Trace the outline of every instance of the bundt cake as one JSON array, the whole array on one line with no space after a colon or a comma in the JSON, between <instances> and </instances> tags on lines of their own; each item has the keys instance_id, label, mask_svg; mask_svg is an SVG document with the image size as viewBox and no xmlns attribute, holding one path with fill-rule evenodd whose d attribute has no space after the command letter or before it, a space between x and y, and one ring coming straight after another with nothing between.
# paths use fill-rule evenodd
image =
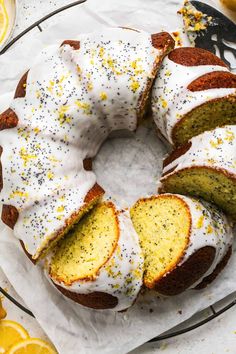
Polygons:
<instances>
[{"instance_id":1,"label":"bundt cake","mask_svg":"<svg viewBox=\"0 0 236 354\"><path fill-rule=\"evenodd\" d=\"M118 311L126 309L132 305L141 289L143 276L143 257L139 244L138 237L132 225L128 212L120 211L119 213L111 202L104 202L94 207L92 211L85 216L64 238L60 240L52 252L46 259L46 267L48 276L62 293L73 300L85 306L100 309L112 308Z\"/></svg>"},{"instance_id":2,"label":"bundt cake","mask_svg":"<svg viewBox=\"0 0 236 354\"><path fill-rule=\"evenodd\" d=\"M229 215L235 222L236 218L236 125L229 125L202 134L193 138L185 145L173 151L164 161L164 166L162 178L161 177L159 191L162 192L178 193L188 195L201 197L206 200L215 204Z\"/></svg>"},{"instance_id":3,"label":"bundt cake","mask_svg":"<svg viewBox=\"0 0 236 354\"><path fill-rule=\"evenodd\" d=\"M152 107L154 120L161 134L166 138L168 142L174 145L180 145L185 143L191 138L205 131L228 124L236 124L236 75L229 71L223 61L211 53L203 49L189 47L175 48L164 60L152 90Z\"/></svg>"},{"instance_id":4,"label":"bundt cake","mask_svg":"<svg viewBox=\"0 0 236 354\"><path fill-rule=\"evenodd\" d=\"M46 276L62 294L80 304L95 309L125 310L133 304L143 285L165 295L176 295L189 288L202 288L214 279L227 262L231 254L232 238L232 229L225 216L209 204L182 195L197 196L214 203L236 220L236 158L236 78L219 58L203 50L194 48L177 48L170 52L174 46L174 40L168 33L150 34L126 28L111 28L99 32L80 35L78 40L66 40L59 46L52 46L46 49L35 59L33 67L23 75L16 89L15 96L9 108L0 115L1 164L0 173L0 184L3 222L13 229L27 255L35 263L47 254L44 264ZM113 132L119 130L135 131L145 114L151 98L155 124L169 142L175 145L184 144L165 160L160 192L179 193L175 195L167 194L141 199L128 211L118 211L112 202L101 202L104 191L96 182L91 163L105 139ZM169 53L164 61L150 97L150 92L162 60Z\"/></svg>"},{"instance_id":5,"label":"bundt cake","mask_svg":"<svg viewBox=\"0 0 236 354\"><path fill-rule=\"evenodd\" d=\"M1 163L2 167L1 180L1 200L3 204L2 221L14 229L15 236L20 239L27 253L32 260L37 261L51 247L95 204L99 201L104 192L96 183L96 175L91 171L85 171L83 164L84 160L95 156L101 144L113 130L126 129L133 131L144 114L149 91L162 59L167 52L173 48L174 42L170 34L162 33L153 35L124 28L113 28L80 36L78 41L64 41L60 47L52 46L42 52L35 61L35 65L25 74L20 81L10 108L0 115Z\"/></svg>"},{"instance_id":6,"label":"bundt cake","mask_svg":"<svg viewBox=\"0 0 236 354\"><path fill-rule=\"evenodd\" d=\"M197 286L201 288L205 286L214 279L227 262L231 254L233 236L231 227L225 216L215 208L209 204L200 202L200 201L179 195L166 194L140 199L131 209L131 218L135 229L139 236L141 246L144 256L144 284L147 288L156 290L160 293L166 295L176 295L189 288L193 288Z\"/></svg>"}]
</instances>

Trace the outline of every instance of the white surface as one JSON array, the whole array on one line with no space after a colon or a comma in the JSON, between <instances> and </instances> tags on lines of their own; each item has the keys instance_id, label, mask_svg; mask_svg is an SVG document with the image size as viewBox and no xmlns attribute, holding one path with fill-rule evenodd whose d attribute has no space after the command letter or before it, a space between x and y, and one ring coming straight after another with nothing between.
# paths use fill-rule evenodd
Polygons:
<instances>
[{"instance_id":1,"label":"white surface","mask_svg":"<svg viewBox=\"0 0 236 354\"><path fill-rule=\"evenodd\" d=\"M197 353L199 350L202 353L214 353L214 354L227 352L230 353L235 353L235 340L234 338L236 334L233 333L235 329L233 319L236 313L236 308L221 317L226 320L224 321L218 322L218 319L208 325L194 332L171 340L162 342L157 345L148 345L135 352L140 353L151 353L158 352L161 350L167 353ZM46 11L46 2L51 8L54 6L51 1L32 1L29 0L25 1L21 1L21 4L27 3L27 9L32 2L32 10L34 13L33 7L37 3L43 3L44 5L42 10ZM12 318L19 319L20 314L10 309L9 314ZM36 331L37 325L33 328L31 319L28 328L31 328L30 332ZM60 5L64 1L57 1L56 3ZM26 325L29 320L27 320L28 316L25 316ZM97 2L94 0L89 2L95 4ZM147 8L150 3L150 1L147 1ZM215 342L214 349L211 343ZM226 326L226 322L228 325L227 330L225 330ZM109 10L110 13L112 11L110 5ZM9 302L3 301L6 305ZM39 10L37 10L37 14L39 14ZM223 322L223 327L220 323ZM105 0L102 4L106 3ZM225 332L225 335L221 334Z\"/></svg>"}]
</instances>

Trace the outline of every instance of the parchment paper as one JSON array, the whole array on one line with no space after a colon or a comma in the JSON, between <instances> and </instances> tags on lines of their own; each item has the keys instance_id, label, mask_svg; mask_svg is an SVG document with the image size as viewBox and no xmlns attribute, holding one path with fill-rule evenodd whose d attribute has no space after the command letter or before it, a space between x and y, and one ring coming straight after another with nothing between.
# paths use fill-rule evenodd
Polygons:
<instances>
[{"instance_id":1,"label":"parchment paper","mask_svg":"<svg viewBox=\"0 0 236 354\"><path fill-rule=\"evenodd\" d=\"M170 298L159 297L156 293L149 292L141 296L133 307L124 313L115 313L111 311L97 311L84 308L66 299L50 285L39 266L33 266L21 249L11 230L1 223L0 228L0 266L16 290L35 315L37 320L55 345L60 354L81 354L106 353L113 354L126 353L148 340L185 320L197 312L236 290L236 254L232 256L228 265L215 282L204 291L188 291L178 296ZM31 64L34 57L44 46L56 42L60 43L67 38L75 38L79 32L87 32L98 29L105 25L110 26L124 25L157 32L162 29L175 30L180 24L177 19L176 10L180 7L181 1L129 1L119 0L99 1L91 0L86 4L70 11L68 15L60 19L60 23L52 26L36 37L30 35L6 54L0 58L0 112L8 107L14 89L19 79ZM166 148L156 135L155 130L149 121L137 130L137 134L105 141L95 161L94 167L98 177L98 181L121 206L131 205L138 197L156 193L157 181L161 172L162 158L166 152Z\"/></svg>"}]
</instances>

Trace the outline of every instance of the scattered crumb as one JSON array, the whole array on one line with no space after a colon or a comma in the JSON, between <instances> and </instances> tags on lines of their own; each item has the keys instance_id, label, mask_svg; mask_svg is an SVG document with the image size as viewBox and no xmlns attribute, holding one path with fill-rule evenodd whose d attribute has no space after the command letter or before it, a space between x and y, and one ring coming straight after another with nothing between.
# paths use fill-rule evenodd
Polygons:
<instances>
[{"instance_id":1,"label":"scattered crumb","mask_svg":"<svg viewBox=\"0 0 236 354\"><path fill-rule=\"evenodd\" d=\"M175 41L175 46L177 47L181 47L183 46L183 42L179 31L176 31L171 33Z\"/></svg>"},{"instance_id":2,"label":"scattered crumb","mask_svg":"<svg viewBox=\"0 0 236 354\"><path fill-rule=\"evenodd\" d=\"M178 14L182 15L185 29L188 35L190 42L194 45L196 37L196 33L202 31L206 30L206 29L212 22L212 17L208 16L205 14L199 11L187 0L185 0L184 5L178 12Z\"/></svg>"}]
</instances>

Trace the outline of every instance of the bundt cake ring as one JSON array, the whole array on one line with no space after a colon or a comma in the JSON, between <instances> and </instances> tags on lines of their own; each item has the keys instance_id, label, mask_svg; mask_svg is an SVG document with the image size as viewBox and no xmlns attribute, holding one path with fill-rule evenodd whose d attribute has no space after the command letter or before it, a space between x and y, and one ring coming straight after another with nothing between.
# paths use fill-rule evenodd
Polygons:
<instances>
[{"instance_id":1,"label":"bundt cake ring","mask_svg":"<svg viewBox=\"0 0 236 354\"><path fill-rule=\"evenodd\" d=\"M12 228L29 258L35 263L44 258L46 276L65 296L85 306L97 309L125 310L132 305L143 287L154 289L165 295L176 295L189 288L202 288L213 280L230 258L232 244L232 225L221 211L206 203L179 195L154 196L138 201L130 210L119 210L113 203L100 201L105 192L96 182L96 177L91 168L91 159L95 156L101 145L111 132L122 129L134 131L141 122L151 100L156 104L155 93L151 95L151 88L163 58L174 48L174 41L168 33L150 34L126 28L109 28L109 31L81 35L76 41L66 40L59 46L52 46L42 52L31 69L24 74L17 87L14 98L9 109L0 115L1 167L1 183L2 219L5 224ZM179 224L180 216L183 224ZM149 222L151 233L148 232Z\"/></svg>"}]
</instances>

